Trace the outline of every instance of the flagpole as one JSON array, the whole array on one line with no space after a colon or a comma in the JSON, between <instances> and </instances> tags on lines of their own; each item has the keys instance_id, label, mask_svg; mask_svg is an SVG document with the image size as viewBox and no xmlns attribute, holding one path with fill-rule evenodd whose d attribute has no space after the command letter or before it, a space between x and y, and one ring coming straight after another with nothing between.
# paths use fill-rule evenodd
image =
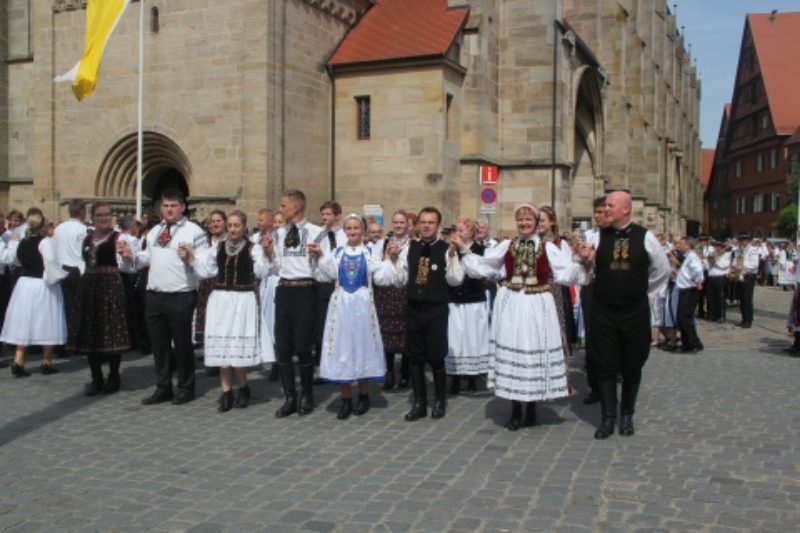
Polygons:
<instances>
[{"instance_id":1,"label":"flagpole","mask_svg":"<svg viewBox=\"0 0 800 533\"><path fill-rule=\"evenodd\" d=\"M139 31L139 57L138 72L139 76L138 81L138 117L137 140L137 168L136 191L136 216L137 220L141 220L142 216L142 172L143 150L143 83L144 49L143 41L144 33L144 6L145 0L139 0L140 4Z\"/></svg>"}]
</instances>

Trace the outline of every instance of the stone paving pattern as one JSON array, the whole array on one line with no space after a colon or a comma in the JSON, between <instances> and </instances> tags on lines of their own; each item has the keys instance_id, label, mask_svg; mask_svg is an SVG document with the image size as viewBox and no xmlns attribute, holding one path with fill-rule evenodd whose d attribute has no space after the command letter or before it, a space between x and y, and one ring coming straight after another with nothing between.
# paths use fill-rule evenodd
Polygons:
<instances>
[{"instance_id":1,"label":"stone paving pattern","mask_svg":"<svg viewBox=\"0 0 800 533\"><path fill-rule=\"evenodd\" d=\"M317 387L318 408L310 417L276 420L272 414L280 404L280 389L260 372L251 373L255 399L249 408L222 414L216 412L217 380L198 374L199 399L185 406L141 406L139 400L152 391L151 357L126 356L123 363L123 391L112 397L85 398L81 390L89 375L82 359L56 361L62 373L45 377L38 372L39 354L30 354L27 365L35 374L26 380L13 379L5 368L0 376L0 529L11 531L390 531L658 531L794 531L800 521L800 422L797 405L800 360L782 353L789 341L784 329L791 293L758 288L755 326L751 330L702 324L699 331L707 349L697 356L654 351L646 367L634 438L592 439L600 407L581 405L584 383L579 356L574 362L573 379L581 394L540 408L541 426L512 433L503 428L510 407L487 392L451 399L446 419L407 423L401 418L408 407L407 393L373 393L374 407L366 416L342 422L335 420L338 393L334 386ZM730 310L731 321L738 321L738 312Z\"/></svg>"}]
</instances>

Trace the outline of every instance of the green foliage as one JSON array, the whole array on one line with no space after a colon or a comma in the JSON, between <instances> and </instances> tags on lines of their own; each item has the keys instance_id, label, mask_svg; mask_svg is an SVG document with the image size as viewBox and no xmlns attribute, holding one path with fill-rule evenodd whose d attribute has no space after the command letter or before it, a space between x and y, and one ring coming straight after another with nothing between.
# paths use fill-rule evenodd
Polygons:
<instances>
[{"instance_id":1,"label":"green foliage","mask_svg":"<svg viewBox=\"0 0 800 533\"><path fill-rule=\"evenodd\" d=\"M794 240L797 229L797 205L795 204L785 206L779 213L778 218L773 224L773 228L780 237Z\"/></svg>"}]
</instances>

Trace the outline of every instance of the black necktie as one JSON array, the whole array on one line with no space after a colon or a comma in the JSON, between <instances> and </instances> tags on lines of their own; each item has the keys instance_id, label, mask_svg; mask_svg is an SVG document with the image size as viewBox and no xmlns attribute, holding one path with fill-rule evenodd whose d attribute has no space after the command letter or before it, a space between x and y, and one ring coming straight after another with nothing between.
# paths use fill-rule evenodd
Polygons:
<instances>
[{"instance_id":1,"label":"black necktie","mask_svg":"<svg viewBox=\"0 0 800 533\"><path fill-rule=\"evenodd\" d=\"M286 248L293 248L299 246L300 242L299 235L299 230L295 224L291 224L287 233L284 243Z\"/></svg>"},{"instance_id":2,"label":"black necktie","mask_svg":"<svg viewBox=\"0 0 800 533\"><path fill-rule=\"evenodd\" d=\"M329 230L327 234L327 235L329 242L330 247L330 251L334 251L336 248L336 240L334 231L330 230Z\"/></svg>"}]
</instances>

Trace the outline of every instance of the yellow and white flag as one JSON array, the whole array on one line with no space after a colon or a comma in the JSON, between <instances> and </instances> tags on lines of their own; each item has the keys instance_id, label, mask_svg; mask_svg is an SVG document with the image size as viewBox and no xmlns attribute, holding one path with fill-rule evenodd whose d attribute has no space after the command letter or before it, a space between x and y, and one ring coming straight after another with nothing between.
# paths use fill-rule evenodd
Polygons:
<instances>
[{"instance_id":1,"label":"yellow and white flag","mask_svg":"<svg viewBox=\"0 0 800 533\"><path fill-rule=\"evenodd\" d=\"M79 62L68 72L55 78L56 82L72 81L72 90L79 101L90 95L96 87L98 71L105 47L110 36L125 11L131 0L88 0L86 14L85 46L83 55Z\"/></svg>"}]
</instances>

